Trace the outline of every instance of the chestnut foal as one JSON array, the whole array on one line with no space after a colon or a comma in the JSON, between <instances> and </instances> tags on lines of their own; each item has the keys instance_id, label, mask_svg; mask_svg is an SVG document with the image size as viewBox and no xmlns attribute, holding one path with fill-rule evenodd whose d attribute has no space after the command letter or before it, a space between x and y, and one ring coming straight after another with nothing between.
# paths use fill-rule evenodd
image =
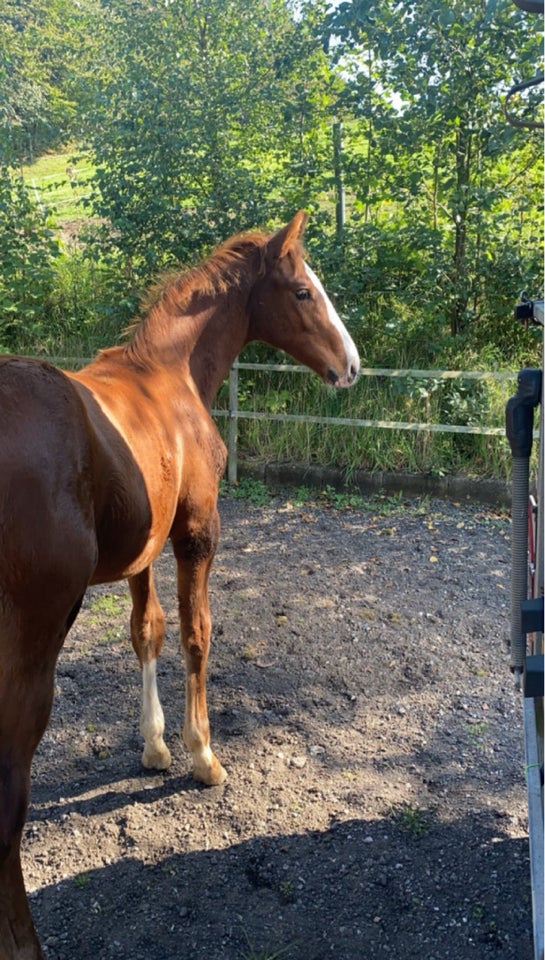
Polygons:
<instances>
[{"instance_id":1,"label":"chestnut foal","mask_svg":"<svg viewBox=\"0 0 545 960\"><path fill-rule=\"evenodd\" d=\"M106 350L79 373L66 374L45 362L17 357L0 357L0 960L36 960L42 956L27 903L20 861L20 842L27 811L31 759L48 721L52 704L56 659L89 585L127 578L132 598L131 639L142 668L143 688L141 724L144 766L165 769L171 760L163 738L164 720L156 685L156 661L163 643L164 617L153 585L152 564L169 537L176 557L181 636L186 668L186 702L183 737L192 758L194 777L208 785L220 784L227 774L210 747L205 680L211 630L207 581L219 534L217 490L225 465L225 449L210 414L213 399L237 354L250 340L261 340L288 353L334 387L349 387L359 370L358 352L314 272L306 265L301 241L307 215L300 211L286 227L271 235L235 235L200 266L168 282L126 344Z\"/></svg>"}]
</instances>

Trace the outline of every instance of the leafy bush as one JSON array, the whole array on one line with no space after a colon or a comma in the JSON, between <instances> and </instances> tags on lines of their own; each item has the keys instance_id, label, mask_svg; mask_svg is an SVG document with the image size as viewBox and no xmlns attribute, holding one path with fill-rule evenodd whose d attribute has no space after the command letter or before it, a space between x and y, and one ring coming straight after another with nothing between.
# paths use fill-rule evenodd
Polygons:
<instances>
[{"instance_id":1,"label":"leafy bush","mask_svg":"<svg viewBox=\"0 0 545 960\"><path fill-rule=\"evenodd\" d=\"M47 303L48 323L40 339L39 349L57 356L86 357L94 355L98 349L112 345L118 340L130 314L115 292L119 281L118 273L103 262L90 256L88 249L75 244L62 250L54 265L55 282Z\"/></svg>"},{"instance_id":2,"label":"leafy bush","mask_svg":"<svg viewBox=\"0 0 545 960\"><path fill-rule=\"evenodd\" d=\"M47 222L47 215L34 204L22 179L9 168L0 166L0 259L2 266L0 277L0 351L20 349L25 342L32 343L40 334L46 321L48 299L53 286L55 259L59 251L59 243Z\"/></svg>"}]
</instances>

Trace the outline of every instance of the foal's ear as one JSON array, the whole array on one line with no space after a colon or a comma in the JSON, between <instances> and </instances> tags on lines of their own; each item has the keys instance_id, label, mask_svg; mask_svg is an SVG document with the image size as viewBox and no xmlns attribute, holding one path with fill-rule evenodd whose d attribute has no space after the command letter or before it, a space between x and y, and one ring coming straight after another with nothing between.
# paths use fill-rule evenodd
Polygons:
<instances>
[{"instance_id":1,"label":"foal's ear","mask_svg":"<svg viewBox=\"0 0 545 960\"><path fill-rule=\"evenodd\" d=\"M286 226L273 235L268 244L268 251L269 255L272 260L280 259L286 256L296 243L300 241L303 235L308 218L307 212L300 210Z\"/></svg>"}]
</instances>

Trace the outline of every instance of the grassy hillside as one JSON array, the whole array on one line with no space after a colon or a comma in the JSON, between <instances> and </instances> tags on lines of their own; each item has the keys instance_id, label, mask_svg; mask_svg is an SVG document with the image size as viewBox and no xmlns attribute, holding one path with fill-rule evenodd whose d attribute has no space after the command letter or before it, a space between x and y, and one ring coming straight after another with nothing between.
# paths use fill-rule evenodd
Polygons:
<instances>
[{"instance_id":1,"label":"grassy hillside","mask_svg":"<svg viewBox=\"0 0 545 960\"><path fill-rule=\"evenodd\" d=\"M93 171L92 164L86 156L74 154L71 150L56 154L47 154L41 157L32 165L23 167L23 176L39 205L50 213L56 222L61 222L85 219L89 212L82 202L89 194L88 183Z\"/></svg>"}]
</instances>

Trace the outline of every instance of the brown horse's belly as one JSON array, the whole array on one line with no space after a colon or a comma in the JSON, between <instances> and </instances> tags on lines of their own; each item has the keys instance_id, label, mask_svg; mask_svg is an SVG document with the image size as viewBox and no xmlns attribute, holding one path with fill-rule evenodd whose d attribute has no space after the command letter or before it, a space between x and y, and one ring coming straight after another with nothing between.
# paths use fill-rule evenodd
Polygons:
<instances>
[{"instance_id":1,"label":"brown horse's belly","mask_svg":"<svg viewBox=\"0 0 545 960\"><path fill-rule=\"evenodd\" d=\"M155 536L146 535L144 546L140 547L141 542L135 535L135 531L131 530L129 538L125 537L123 529L119 528L119 535L123 542L121 546L111 545L116 535L116 528L112 526L107 544L101 544L99 538L99 551L98 562L90 582L91 585L106 583L128 578L141 572L153 563L161 551L168 536L168 528L164 535L160 534Z\"/></svg>"},{"instance_id":2,"label":"brown horse's belly","mask_svg":"<svg viewBox=\"0 0 545 960\"><path fill-rule=\"evenodd\" d=\"M179 489L179 467L175 444L161 430L154 409L139 407L137 394L131 406L127 383L118 391L112 391L115 402L105 396L102 385L88 379L85 383L73 377L74 382L86 408L93 434L94 487L95 495L95 522L98 546L98 560L91 583L109 582L133 576L149 566L160 552L168 536L176 508Z\"/></svg>"},{"instance_id":3,"label":"brown horse's belly","mask_svg":"<svg viewBox=\"0 0 545 960\"><path fill-rule=\"evenodd\" d=\"M153 562L161 551L170 531L176 498L170 489L159 499L154 490L150 490L139 469L124 472L121 486L116 476L110 478L109 484L103 492L104 500L97 512L96 523L98 550L98 562L91 581L93 584L123 579L139 573Z\"/></svg>"}]
</instances>

